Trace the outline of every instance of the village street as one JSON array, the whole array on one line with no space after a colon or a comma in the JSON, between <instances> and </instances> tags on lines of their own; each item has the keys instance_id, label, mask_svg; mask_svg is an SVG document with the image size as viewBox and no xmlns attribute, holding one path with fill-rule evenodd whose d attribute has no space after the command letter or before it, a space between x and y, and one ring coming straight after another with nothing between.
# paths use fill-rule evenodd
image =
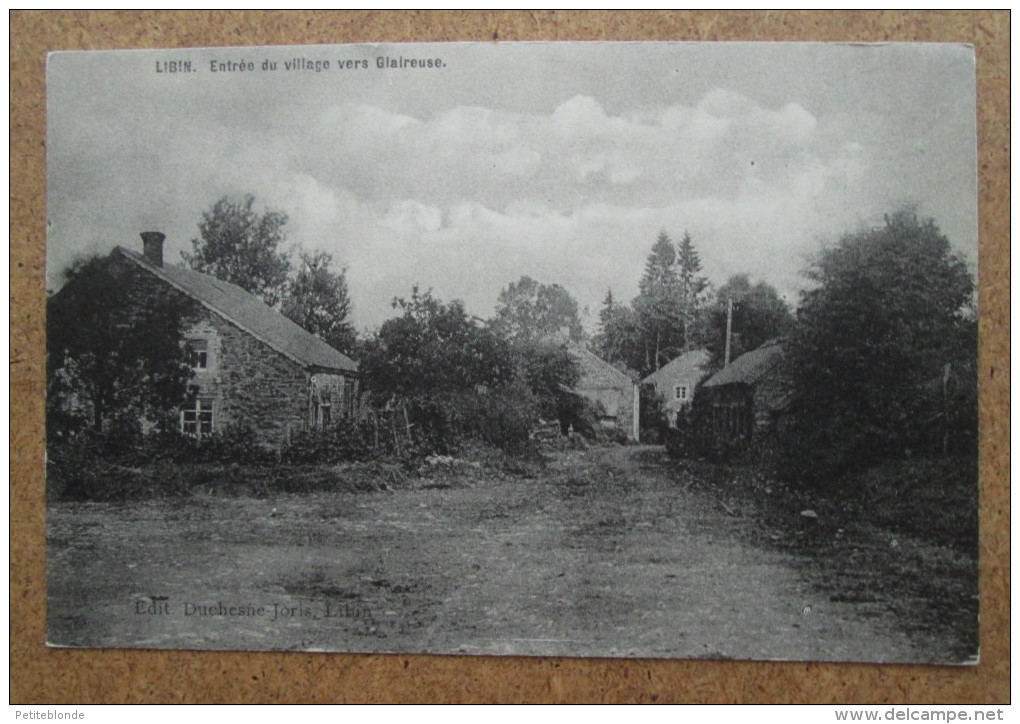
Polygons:
<instances>
[{"instance_id":1,"label":"village street","mask_svg":"<svg viewBox=\"0 0 1020 724\"><path fill-rule=\"evenodd\" d=\"M834 555L812 555L804 546L784 545L816 522L792 508L787 530L765 528L740 496L728 497L665 456L659 446L620 446L557 453L539 476L463 476L453 483L416 479L407 487L372 493L276 494L264 499L203 493L178 502L52 503L48 514L50 638L86 646L238 648L498 654L591 655L819 660L951 661L965 636L903 580L904 570L927 580L945 599L956 574L944 553L907 540L893 541L898 571L871 564L888 560L881 536L847 544ZM839 529L841 541L856 534Z\"/></svg>"}]
</instances>

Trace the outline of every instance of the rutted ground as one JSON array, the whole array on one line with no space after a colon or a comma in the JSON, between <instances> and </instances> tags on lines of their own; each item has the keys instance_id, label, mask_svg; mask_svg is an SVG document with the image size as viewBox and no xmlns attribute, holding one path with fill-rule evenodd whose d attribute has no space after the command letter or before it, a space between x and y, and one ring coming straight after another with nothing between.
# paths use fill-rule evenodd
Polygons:
<instances>
[{"instance_id":1,"label":"rutted ground","mask_svg":"<svg viewBox=\"0 0 1020 724\"><path fill-rule=\"evenodd\" d=\"M297 649L310 650L897 661L957 661L967 633L935 616L906 589L894 601L856 594L843 579L861 574L850 557L835 561L757 542L754 517L743 515L665 458L660 448L618 447L560 454L538 479L479 475L474 485L440 488L421 485L388 492L279 495L264 499L202 495L175 502L50 504L48 519L49 637L52 643L77 646ZM933 581L954 573L941 565L923 575ZM201 615L189 604L211 606L216 614ZM219 602L236 615L221 615Z\"/></svg>"}]
</instances>

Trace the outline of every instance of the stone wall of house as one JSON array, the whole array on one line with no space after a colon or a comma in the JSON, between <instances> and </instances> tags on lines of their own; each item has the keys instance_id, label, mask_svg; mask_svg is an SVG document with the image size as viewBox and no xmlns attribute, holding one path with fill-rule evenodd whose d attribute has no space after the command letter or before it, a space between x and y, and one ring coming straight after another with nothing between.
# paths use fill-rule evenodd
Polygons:
<instances>
[{"instance_id":1,"label":"stone wall of house","mask_svg":"<svg viewBox=\"0 0 1020 724\"><path fill-rule=\"evenodd\" d=\"M130 286L134 302L141 305L171 298L186 300L190 324L184 334L185 340L205 341L208 360L205 369L196 369L191 382L200 398L213 402L213 430L220 432L231 426L250 427L261 443L272 446L284 444L294 431L308 427L314 421L309 418L310 402L309 375L302 366L189 297L179 290L127 260L114 256L111 261L113 276Z\"/></svg>"},{"instance_id":2,"label":"stone wall of house","mask_svg":"<svg viewBox=\"0 0 1020 724\"><path fill-rule=\"evenodd\" d=\"M670 427L675 427L678 415L681 411L690 412L699 385L708 375L708 365L710 356L707 350L695 350L683 354L646 378L645 383L651 382L654 386L655 393L661 397L663 412ZM677 387L686 389L686 395L677 398Z\"/></svg>"},{"instance_id":3,"label":"stone wall of house","mask_svg":"<svg viewBox=\"0 0 1020 724\"><path fill-rule=\"evenodd\" d=\"M634 434L635 421L636 415L635 399L638 394L638 387L632 383L618 389L618 400L617 415L618 427L626 433L629 438L633 438Z\"/></svg>"},{"instance_id":4,"label":"stone wall of house","mask_svg":"<svg viewBox=\"0 0 1020 724\"><path fill-rule=\"evenodd\" d=\"M580 386L575 389L577 394L592 402L602 406L610 420L604 420L625 432L629 438L633 438L634 434L635 406L635 397L637 393L637 388L632 382L618 387L588 387Z\"/></svg>"},{"instance_id":5,"label":"stone wall of house","mask_svg":"<svg viewBox=\"0 0 1020 724\"><path fill-rule=\"evenodd\" d=\"M357 380L352 376L334 373L318 372L310 375L310 424L317 426L327 426L342 418L355 416L357 409ZM323 407L329 407L328 419L324 412Z\"/></svg>"},{"instance_id":6,"label":"stone wall of house","mask_svg":"<svg viewBox=\"0 0 1020 724\"><path fill-rule=\"evenodd\" d=\"M310 394L309 375L302 366L215 313L206 310L204 317L187 332L187 339L206 340L208 353L207 368L195 371L193 382L198 388L199 396L211 398L213 403L214 430L221 431L230 426L250 427L264 445L280 445L286 443L295 431L309 427L314 422L310 416Z\"/></svg>"},{"instance_id":7,"label":"stone wall of house","mask_svg":"<svg viewBox=\"0 0 1020 724\"><path fill-rule=\"evenodd\" d=\"M656 393L662 397L664 414L670 427L675 427L678 413L683 410L690 411L698 384L706 375L699 370L688 370L674 376L656 381L654 385ZM686 397L678 400L676 393L676 387L686 387Z\"/></svg>"},{"instance_id":8,"label":"stone wall of house","mask_svg":"<svg viewBox=\"0 0 1020 724\"><path fill-rule=\"evenodd\" d=\"M577 364L580 375L574 391L581 396L602 406L610 419L603 422L615 422L616 427L624 431L630 439L634 439L636 432L637 409L636 404L637 388L627 375L616 369L593 354L580 348L573 348L571 352Z\"/></svg>"},{"instance_id":9,"label":"stone wall of house","mask_svg":"<svg viewBox=\"0 0 1020 724\"><path fill-rule=\"evenodd\" d=\"M743 447L756 433L755 427L754 388L748 384L732 383L726 385L703 388L699 393L697 404L702 411L697 423L704 427L697 433L705 437L713 439L712 445L715 450L731 450Z\"/></svg>"}]
</instances>

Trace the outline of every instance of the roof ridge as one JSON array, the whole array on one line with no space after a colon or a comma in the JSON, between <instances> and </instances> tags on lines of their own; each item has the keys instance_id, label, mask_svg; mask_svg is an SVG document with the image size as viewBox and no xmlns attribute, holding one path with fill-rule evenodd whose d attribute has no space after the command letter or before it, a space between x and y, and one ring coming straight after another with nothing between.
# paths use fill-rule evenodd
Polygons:
<instances>
[{"instance_id":1,"label":"roof ridge","mask_svg":"<svg viewBox=\"0 0 1020 724\"><path fill-rule=\"evenodd\" d=\"M302 366L341 370L345 372L356 372L359 364L238 285L195 270L180 266L168 267L178 274L192 276L196 284L188 284L186 279L176 279L163 268L155 266L137 252L118 245L114 249L128 259L201 304L230 323ZM239 304L256 303L254 315L248 314L250 320L244 321L243 308L233 311L202 293L202 289L193 288L198 282L211 285L221 294L228 298L233 296ZM276 336L298 335L298 350L286 348L287 339L273 339L273 325L283 325ZM262 319L262 331L252 328L252 322L258 322ZM315 347L323 348L328 351L316 354ZM300 341L301 337L307 338L302 351Z\"/></svg>"},{"instance_id":2,"label":"roof ridge","mask_svg":"<svg viewBox=\"0 0 1020 724\"><path fill-rule=\"evenodd\" d=\"M642 384L655 384L659 376L663 374L667 371L672 371L673 367L686 357L691 358L696 355L704 358L699 365L695 365L699 368L704 368L710 360L710 353L707 348L702 347L683 352L667 362L656 370L650 373L641 380Z\"/></svg>"},{"instance_id":3,"label":"roof ridge","mask_svg":"<svg viewBox=\"0 0 1020 724\"><path fill-rule=\"evenodd\" d=\"M634 385L637 381L634 376L618 368L614 365L593 352L582 344L576 343L568 346L568 351L575 354L583 353L598 363L606 369L626 379Z\"/></svg>"},{"instance_id":4,"label":"roof ridge","mask_svg":"<svg viewBox=\"0 0 1020 724\"><path fill-rule=\"evenodd\" d=\"M777 337L763 343L757 347L742 354L712 375L705 381L704 386L711 387L738 382L754 382L774 367L779 361L779 357L782 353L783 338Z\"/></svg>"}]
</instances>

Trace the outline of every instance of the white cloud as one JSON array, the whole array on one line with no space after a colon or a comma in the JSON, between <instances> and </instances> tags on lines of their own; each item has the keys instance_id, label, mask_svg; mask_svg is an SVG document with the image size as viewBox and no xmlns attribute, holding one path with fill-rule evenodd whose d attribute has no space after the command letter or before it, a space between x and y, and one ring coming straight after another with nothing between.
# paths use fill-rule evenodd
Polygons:
<instances>
[{"instance_id":1,"label":"white cloud","mask_svg":"<svg viewBox=\"0 0 1020 724\"><path fill-rule=\"evenodd\" d=\"M528 176L535 172L541 163L541 156L538 152L524 146L517 146L498 153L492 156L492 170L499 173L521 176Z\"/></svg>"},{"instance_id":2,"label":"white cloud","mask_svg":"<svg viewBox=\"0 0 1020 724\"><path fill-rule=\"evenodd\" d=\"M592 98L584 96L577 96L565 102L556 108L551 117L553 128L558 135L571 141L599 136L607 131L610 123L609 119L598 102Z\"/></svg>"},{"instance_id":3,"label":"white cloud","mask_svg":"<svg viewBox=\"0 0 1020 724\"><path fill-rule=\"evenodd\" d=\"M381 220L381 226L386 231L395 233L401 238L413 242L425 239L429 232L438 231L442 223L442 212L436 207L423 204L413 200L401 200L390 205Z\"/></svg>"}]
</instances>

